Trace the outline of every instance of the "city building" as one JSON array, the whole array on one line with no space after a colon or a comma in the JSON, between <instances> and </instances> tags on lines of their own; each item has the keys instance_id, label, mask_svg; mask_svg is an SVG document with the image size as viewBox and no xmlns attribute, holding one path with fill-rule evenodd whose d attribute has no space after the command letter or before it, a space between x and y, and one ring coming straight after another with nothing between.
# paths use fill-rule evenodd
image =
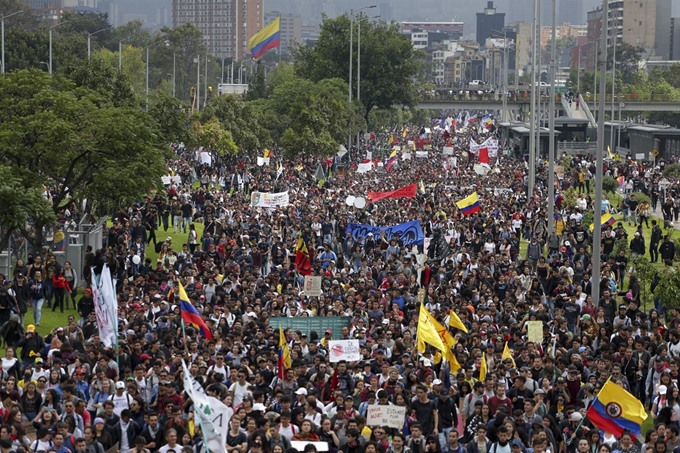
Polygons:
<instances>
[{"instance_id":1,"label":"city building","mask_svg":"<svg viewBox=\"0 0 680 453\"><path fill-rule=\"evenodd\" d=\"M494 8L493 1L488 1L486 7L483 12L477 14L476 40L481 46L485 46L487 39L493 36L497 36L500 31L505 27L505 13L500 13Z\"/></svg>"},{"instance_id":2,"label":"city building","mask_svg":"<svg viewBox=\"0 0 680 453\"><path fill-rule=\"evenodd\" d=\"M232 58L241 60L251 53L246 44L248 39L262 29L264 24L263 0L172 0L172 17L173 27L177 27L187 23L193 23L202 33L209 53L222 58Z\"/></svg>"},{"instance_id":3,"label":"city building","mask_svg":"<svg viewBox=\"0 0 680 453\"><path fill-rule=\"evenodd\" d=\"M582 36L587 36L587 25L574 25L566 23L564 24L556 25L556 38L559 39ZM544 25L541 27L540 44L542 48L550 45L552 34L552 25Z\"/></svg>"},{"instance_id":4,"label":"city building","mask_svg":"<svg viewBox=\"0 0 680 453\"><path fill-rule=\"evenodd\" d=\"M294 43L302 43L302 21L300 17L289 14L283 14L277 11L273 11L265 14L264 19L264 24L265 26L271 23L278 17L280 17L280 52L283 54L290 54L290 49Z\"/></svg>"},{"instance_id":5,"label":"city building","mask_svg":"<svg viewBox=\"0 0 680 453\"><path fill-rule=\"evenodd\" d=\"M589 56L583 63L584 72L594 72L597 67L597 51L599 48L602 25L602 13L601 8L587 12L587 41L586 45L588 48L586 52Z\"/></svg>"},{"instance_id":6,"label":"city building","mask_svg":"<svg viewBox=\"0 0 680 453\"><path fill-rule=\"evenodd\" d=\"M532 45L532 24L525 22L512 23L506 28L507 32L507 38L515 40L515 49L510 53L509 64L509 69L515 70L515 80L526 75L530 74L531 55Z\"/></svg>"},{"instance_id":7,"label":"city building","mask_svg":"<svg viewBox=\"0 0 680 453\"><path fill-rule=\"evenodd\" d=\"M607 40L608 46L612 46L615 38L617 43L624 42L632 46L643 48L645 59L652 56L662 60L669 60L673 38L672 21L672 5L670 1L666 0L610 0L607 24ZM599 38L602 25L602 16L601 7L588 12L588 40L594 43ZM588 66L587 70L592 70L592 66Z\"/></svg>"},{"instance_id":8,"label":"city building","mask_svg":"<svg viewBox=\"0 0 680 453\"><path fill-rule=\"evenodd\" d=\"M31 7L33 15L40 19L49 21L56 24L61 20L62 10L61 0L28 0L27 3Z\"/></svg>"},{"instance_id":9,"label":"city building","mask_svg":"<svg viewBox=\"0 0 680 453\"><path fill-rule=\"evenodd\" d=\"M457 40L461 38L463 34L464 23L455 21L447 22L414 21L413 21L405 21L401 23L402 33L406 34L410 34L414 32L439 32L448 34L452 39Z\"/></svg>"},{"instance_id":10,"label":"city building","mask_svg":"<svg viewBox=\"0 0 680 453\"><path fill-rule=\"evenodd\" d=\"M669 60L680 60L680 18L672 18L671 21L670 37L669 42L670 42L669 55Z\"/></svg>"}]
</instances>

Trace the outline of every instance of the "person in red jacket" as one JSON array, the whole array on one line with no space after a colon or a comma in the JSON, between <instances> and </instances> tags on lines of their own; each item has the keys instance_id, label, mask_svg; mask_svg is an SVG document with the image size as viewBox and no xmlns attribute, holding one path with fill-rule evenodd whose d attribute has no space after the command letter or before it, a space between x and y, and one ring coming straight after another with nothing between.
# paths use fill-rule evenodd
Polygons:
<instances>
[{"instance_id":1,"label":"person in red jacket","mask_svg":"<svg viewBox=\"0 0 680 453\"><path fill-rule=\"evenodd\" d=\"M55 297L55 301L53 305L53 312L59 307L63 314L64 308L64 303L65 295L71 292L71 289L67 280L64 273L64 268L60 267L52 276L53 289L53 293Z\"/></svg>"}]
</instances>

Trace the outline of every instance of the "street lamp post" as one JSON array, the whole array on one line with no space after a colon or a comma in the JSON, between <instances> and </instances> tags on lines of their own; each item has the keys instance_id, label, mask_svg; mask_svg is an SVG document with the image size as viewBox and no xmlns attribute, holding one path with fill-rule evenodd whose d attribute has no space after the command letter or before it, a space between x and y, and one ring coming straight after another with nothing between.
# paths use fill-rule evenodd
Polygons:
<instances>
[{"instance_id":1,"label":"street lamp post","mask_svg":"<svg viewBox=\"0 0 680 453\"><path fill-rule=\"evenodd\" d=\"M173 86L172 93L173 97L176 97L176 53L177 52L173 51L173 70L172 74Z\"/></svg>"},{"instance_id":2,"label":"street lamp post","mask_svg":"<svg viewBox=\"0 0 680 453\"><path fill-rule=\"evenodd\" d=\"M23 13L23 9L10 14L2 16L1 21L1 48L2 46L1 55L1 73L4 74L5 72L5 19L18 14Z\"/></svg>"},{"instance_id":3,"label":"street lamp post","mask_svg":"<svg viewBox=\"0 0 680 453\"><path fill-rule=\"evenodd\" d=\"M528 165L529 169L528 174L528 197L530 200L533 196L533 192L535 176L536 144L536 80L537 46L537 38L540 31L538 12L538 0L533 0L533 12L534 18L532 28L532 36L531 85L530 129L529 148L528 156L529 160Z\"/></svg>"},{"instance_id":4,"label":"street lamp post","mask_svg":"<svg viewBox=\"0 0 680 453\"><path fill-rule=\"evenodd\" d=\"M554 185L555 145L555 107L556 85L555 81L556 77L556 0L552 0L551 58L550 65L551 91L550 96L549 119L549 153L548 176L548 233L552 234L554 227L554 206L555 202L554 189Z\"/></svg>"},{"instance_id":5,"label":"street lamp post","mask_svg":"<svg viewBox=\"0 0 680 453\"><path fill-rule=\"evenodd\" d=\"M103 32L109 30L109 28L105 28L89 34L88 35L88 43L87 41L88 47L88 60L90 60L91 56L91 37L101 32Z\"/></svg>"},{"instance_id":6,"label":"street lamp post","mask_svg":"<svg viewBox=\"0 0 680 453\"><path fill-rule=\"evenodd\" d=\"M53 29L68 22L69 21L64 21L51 26L50 25L49 32L49 74L53 74L52 50L53 36Z\"/></svg>"},{"instance_id":7,"label":"street lamp post","mask_svg":"<svg viewBox=\"0 0 680 453\"><path fill-rule=\"evenodd\" d=\"M350 11L350 35L349 58L349 80L348 99L348 103L351 109L352 93L353 65L353 23L354 13L367 9L375 8L377 5L369 5L356 10L352 9ZM350 127L348 133L348 152L351 148L352 139L351 132L351 119L350 121Z\"/></svg>"},{"instance_id":8,"label":"street lamp post","mask_svg":"<svg viewBox=\"0 0 680 453\"><path fill-rule=\"evenodd\" d=\"M360 89L361 81L360 77L361 73L361 16L358 19L358 47L357 70L357 100L360 101ZM360 145L360 134L361 133L357 132L357 149ZM373 17L370 19L376 19L382 17L379 15Z\"/></svg>"},{"instance_id":9,"label":"street lamp post","mask_svg":"<svg viewBox=\"0 0 680 453\"><path fill-rule=\"evenodd\" d=\"M164 39L165 40L160 40L146 47L146 110L148 110L149 100L149 64L150 48L159 44L165 42L167 46L168 41Z\"/></svg>"}]
</instances>

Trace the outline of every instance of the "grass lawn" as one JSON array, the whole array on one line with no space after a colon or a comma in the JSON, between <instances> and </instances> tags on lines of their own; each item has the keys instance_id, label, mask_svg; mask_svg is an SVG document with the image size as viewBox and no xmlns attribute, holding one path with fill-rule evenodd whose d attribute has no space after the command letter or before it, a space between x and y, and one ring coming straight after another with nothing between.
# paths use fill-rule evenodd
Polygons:
<instances>
[{"instance_id":1,"label":"grass lawn","mask_svg":"<svg viewBox=\"0 0 680 453\"><path fill-rule=\"evenodd\" d=\"M66 326L68 315L73 314L78 319L80 319L75 309L71 306L69 310L65 310L64 313L57 311L53 312L44 305L42 311L41 324L36 330L43 336L51 332L51 330ZM187 233L174 233L172 227L169 227L167 232L161 227L155 231L158 241L164 241L168 236L172 237L173 249L180 251L183 243L186 243L187 237ZM158 256L152 243L147 249L147 257L152 258L152 265L155 266L155 262ZM31 307L25 317L25 325L34 324L33 311ZM201 237L203 229L203 224L195 223L199 239ZM76 301L80 299L84 289L78 289L78 294ZM4 354L4 350L0 350L0 353Z\"/></svg>"}]
</instances>

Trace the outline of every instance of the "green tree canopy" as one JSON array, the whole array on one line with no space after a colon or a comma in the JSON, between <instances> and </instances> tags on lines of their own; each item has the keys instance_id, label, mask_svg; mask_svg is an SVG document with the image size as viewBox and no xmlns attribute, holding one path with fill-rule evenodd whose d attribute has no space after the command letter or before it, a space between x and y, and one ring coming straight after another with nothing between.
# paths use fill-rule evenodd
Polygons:
<instances>
[{"instance_id":1,"label":"green tree canopy","mask_svg":"<svg viewBox=\"0 0 680 453\"><path fill-rule=\"evenodd\" d=\"M356 105L347 105L347 85L340 79L325 79L317 82L293 76L288 72L279 78L268 98L253 101L271 132L276 143L282 145L287 156L293 156L301 153L328 156L337 152L340 144L346 142L349 133L353 136L365 126L361 114Z\"/></svg>"},{"instance_id":2,"label":"green tree canopy","mask_svg":"<svg viewBox=\"0 0 680 453\"><path fill-rule=\"evenodd\" d=\"M373 22L366 15L360 15L353 21L354 37L353 54L354 68L353 77L356 81L357 42L358 22L361 22L361 102L363 106L363 116L367 119L373 107L390 108L395 105L413 106L417 101L417 92L414 80L419 71L419 63L416 52L408 38L401 33L399 23ZM350 18L347 14L334 19L324 17L319 38L314 47L297 47L294 51L295 67L299 75L314 82L334 78L345 81L349 80Z\"/></svg>"},{"instance_id":3,"label":"green tree canopy","mask_svg":"<svg viewBox=\"0 0 680 453\"><path fill-rule=\"evenodd\" d=\"M25 188L38 188L44 184L54 189L52 210L56 213L65 201L87 199L96 207L116 207L134 202L160 186L160 177L166 172L165 159L169 156L167 145L160 140L154 120L138 106L117 106L102 92L94 91L84 86L79 86L65 78L51 77L38 70L26 71L14 71L0 78L0 147L3 151L0 161ZM39 246L42 241L42 227L47 218L34 219L36 227L31 231L19 228L32 243ZM0 225L5 221L0 215Z\"/></svg>"}]
</instances>

